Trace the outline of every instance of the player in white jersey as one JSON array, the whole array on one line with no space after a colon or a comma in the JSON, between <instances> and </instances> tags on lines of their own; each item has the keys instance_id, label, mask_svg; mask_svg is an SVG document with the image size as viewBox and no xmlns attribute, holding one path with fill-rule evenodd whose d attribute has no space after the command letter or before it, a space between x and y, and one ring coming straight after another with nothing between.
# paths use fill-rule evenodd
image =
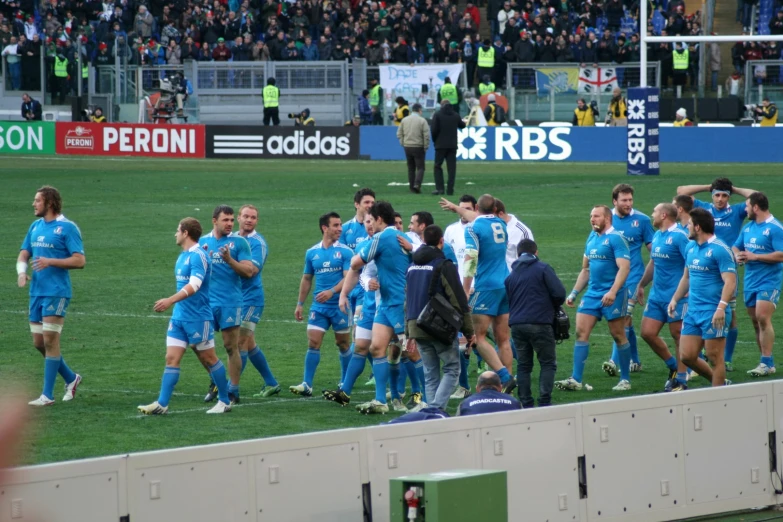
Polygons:
<instances>
[{"instance_id":1,"label":"player in white jersey","mask_svg":"<svg viewBox=\"0 0 783 522\"><path fill-rule=\"evenodd\" d=\"M451 245L456 255L459 275L461 280L464 279L464 270L463 263L465 252L465 230L470 222L466 217L460 215L460 219L446 228L444 232L444 243ZM477 199L471 195L463 195L456 206L476 213ZM448 205L444 207L444 202L451 204L447 199L441 199L441 207L445 210L452 210Z\"/></svg>"},{"instance_id":2,"label":"player in white jersey","mask_svg":"<svg viewBox=\"0 0 783 522\"><path fill-rule=\"evenodd\" d=\"M508 243L506 253L506 263L510 272L513 263L518 259L517 247L520 241L527 239L534 241L534 236L532 231L528 226L517 219L515 215L506 213L505 205L502 201L496 198L496 215L506 223L508 238Z\"/></svg>"},{"instance_id":3,"label":"player in white jersey","mask_svg":"<svg viewBox=\"0 0 783 522\"><path fill-rule=\"evenodd\" d=\"M66 383L64 401L72 400L82 377L71 371L61 356L60 340L67 308L72 296L70 270L84 268L86 261L80 231L76 224L62 216L62 198L55 187L43 186L36 192L33 204L34 211L37 218L30 227L22 245L17 260L18 287L22 288L30 281L29 323L35 348L45 357L43 391L40 397L30 402L30 406L46 406L54 404L53 388L58 374L62 376ZM32 259L32 277L27 276L28 262Z\"/></svg>"}]
</instances>

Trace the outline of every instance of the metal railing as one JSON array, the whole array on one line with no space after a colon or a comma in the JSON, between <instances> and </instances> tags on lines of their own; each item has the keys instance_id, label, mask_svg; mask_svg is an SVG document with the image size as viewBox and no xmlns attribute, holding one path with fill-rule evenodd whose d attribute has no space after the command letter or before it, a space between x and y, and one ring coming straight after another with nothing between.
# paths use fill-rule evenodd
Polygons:
<instances>
[{"instance_id":1,"label":"metal railing","mask_svg":"<svg viewBox=\"0 0 783 522\"><path fill-rule=\"evenodd\" d=\"M744 79L744 99L746 104L760 104L763 98L767 96L773 101L783 101L783 60L753 60L745 62Z\"/></svg>"},{"instance_id":2,"label":"metal railing","mask_svg":"<svg viewBox=\"0 0 783 522\"><path fill-rule=\"evenodd\" d=\"M580 88L579 74L580 64L574 63L509 63L506 70L506 83L508 87L505 91L509 104L508 119L543 121L571 121L578 97L583 98L588 102L595 101L601 110L601 119L612 95L612 89L615 83L603 82L598 78ZM615 64L604 63L598 64L598 68L612 68L615 74L616 85L625 91L628 87L638 87L640 82L640 63ZM660 87L661 83L660 66L659 62L649 62L646 67L649 85Z\"/></svg>"}]
</instances>

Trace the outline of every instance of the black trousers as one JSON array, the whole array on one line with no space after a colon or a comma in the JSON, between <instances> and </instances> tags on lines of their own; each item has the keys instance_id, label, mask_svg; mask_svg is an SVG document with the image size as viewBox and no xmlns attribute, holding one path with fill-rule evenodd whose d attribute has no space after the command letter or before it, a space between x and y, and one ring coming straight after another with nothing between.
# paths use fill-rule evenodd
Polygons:
<instances>
[{"instance_id":1,"label":"black trousers","mask_svg":"<svg viewBox=\"0 0 783 522\"><path fill-rule=\"evenodd\" d=\"M533 368L533 355L536 354L540 367L538 406L547 406L551 405L551 398L557 366L556 355L556 344L552 326L547 324L513 324L511 328L512 339L517 351L518 363L517 379L519 387L519 397L524 409L536 406L531 390L531 376Z\"/></svg>"},{"instance_id":2,"label":"black trousers","mask_svg":"<svg viewBox=\"0 0 783 522\"><path fill-rule=\"evenodd\" d=\"M410 189L420 188L423 180L425 163L425 157L426 149L419 147L404 147L407 163L409 185Z\"/></svg>"},{"instance_id":3,"label":"black trousers","mask_svg":"<svg viewBox=\"0 0 783 522\"><path fill-rule=\"evenodd\" d=\"M447 194L453 194L456 175L456 160L457 148L450 148L446 149L435 149L435 161L434 174L436 190L440 191L444 191L444 181L442 165L445 160L447 166L448 178L446 189Z\"/></svg>"},{"instance_id":4,"label":"black trousers","mask_svg":"<svg viewBox=\"0 0 783 522\"><path fill-rule=\"evenodd\" d=\"M264 108L263 113L263 123L265 126L269 126L270 122L277 127L280 123L279 112L279 107L273 107L271 108Z\"/></svg>"}]
</instances>

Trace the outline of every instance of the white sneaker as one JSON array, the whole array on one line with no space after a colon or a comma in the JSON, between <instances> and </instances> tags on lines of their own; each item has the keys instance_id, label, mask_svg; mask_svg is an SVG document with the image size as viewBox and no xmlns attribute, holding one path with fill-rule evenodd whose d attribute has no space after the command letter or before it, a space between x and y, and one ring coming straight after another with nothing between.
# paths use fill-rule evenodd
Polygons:
<instances>
[{"instance_id":1,"label":"white sneaker","mask_svg":"<svg viewBox=\"0 0 783 522\"><path fill-rule=\"evenodd\" d=\"M749 371L746 373L752 377L762 377L771 375L775 373L777 368L768 366L764 363L760 363L757 367Z\"/></svg>"},{"instance_id":2,"label":"white sneaker","mask_svg":"<svg viewBox=\"0 0 783 522\"><path fill-rule=\"evenodd\" d=\"M450 396L450 399L463 399L471 395L471 393L469 389L458 386L457 390Z\"/></svg>"},{"instance_id":3,"label":"white sneaker","mask_svg":"<svg viewBox=\"0 0 783 522\"><path fill-rule=\"evenodd\" d=\"M356 409L360 412L364 414L383 414L388 413L389 409L388 405L380 402L376 400L372 400L372 401L358 405Z\"/></svg>"},{"instance_id":4,"label":"white sneaker","mask_svg":"<svg viewBox=\"0 0 783 522\"><path fill-rule=\"evenodd\" d=\"M405 412L409 411L407 409L400 399L393 399L391 402L391 406L394 411L401 412Z\"/></svg>"},{"instance_id":5,"label":"white sneaker","mask_svg":"<svg viewBox=\"0 0 783 522\"><path fill-rule=\"evenodd\" d=\"M602 369L608 376L613 377L617 375L618 373L616 364L611 360L602 363Z\"/></svg>"},{"instance_id":6,"label":"white sneaker","mask_svg":"<svg viewBox=\"0 0 783 522\"><path fill-rule=\"evenodd\" d=\"M386 396L387 401L389 401L392 399L391 392L389 391L387 391ZM400 394L400 398L401 400L405 398L406 396L406 392L402 392L404 393Z\"/></svg>"},{"instance_id":7,"label":"white sneaker","mask_svg":"<svg viewBox=\"0 0 783 522\"><path fill-rule=\"evenodd\" d=\"M289 387L289 391L295 395L299 395L305 397L312 397L312 390L310 386L306 382L302 382L301 384Z\"/></svg>"},{"instance_id":8,"label":"white sneaker","mask_svg":"<svg viewBox=\"0 0 783 522\"><path fill-rule=\"evenodd\" d=\"M65 384L65 393L62 400L67 402L73 400L78 387L82 380L82 378L79 374L75 374L75 379L69 384Z\"/></svg>"},{"instance_id":9,"label":"white sneaker","mask_svg":"<svg viewBox=\"0 0 783 522\"><path fill-rule=\"evenodd\" d=\"M406 411L410 412L418 412L424 408L428 407L427 403L420 401L420 402L415 405Z\"/></svg>"},{"instance_id":10,"label":"white sneaker","mask_svg":"<svg viewBox=\"0 0 783 522\"><path fill-rule=\"evenodd\" d=\"M207 411L207 414L218 414L230 412L232 408L229 404L223 403L222 401L218 400L217 404L214 407Z\"/></svg>"},{"instance_id":11,"label":"white sneaker","mask_svg":"<svg viewBox=\"0 0 783 522\"><path fill-rule=\"evenodd\" d=\"M162 415L167 413L168 407L162 406L156 401L148 405L139 405L137 408L140 413L147 415Z\"/></svg>"},{"instance_id":12,"label":"white sneaker","mask_svg":"<svg viewBox=\"0 0 783 522\"><path fill-rule=\"evenodd\" d=\"M54 404L55 400L49 398L42 394L39 398L32 401L28 402L28 405L38 407L44 406L48 406Z\"/></svg>"},{"instance_id":13,"label":"white sneaker","mask_svg":"<svg viewBox=\"0 0 783 522\"><path fill-rule=\"evenodd\" d=\"M698 377L700 375L695 371L690 371L689 373L688 371L686 378L686 382L688 382Z\"/></svg>"},{"instance_id":14,"label":"white sneaker","mask_svg":"<svg viewBox=\"0 0 783 522\"><path fill-rule=\"evenodd\" d=\"M613 391L627 391L631 390L631 383L627 380L621 380L617 385L613 387Z\"/></svg>"},{"instance_id":15,"label":"white sneaker","mask_svg":"<svg viewBox=\"0 0 783 522\"><path fill-rule=\"evenodd\" d=\"M570 377L565 380L557 381L554 384L556 388L561 390L568 391L577 391L582 390L583 385L575 380L573 377Z\"/></svg>"}]
</instances>

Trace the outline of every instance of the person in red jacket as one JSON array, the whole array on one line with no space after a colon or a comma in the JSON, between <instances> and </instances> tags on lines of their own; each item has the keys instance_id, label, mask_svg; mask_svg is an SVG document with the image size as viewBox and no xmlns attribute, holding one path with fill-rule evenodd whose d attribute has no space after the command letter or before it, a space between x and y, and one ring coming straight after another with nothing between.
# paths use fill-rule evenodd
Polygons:
<instances>
[{"instance_id":1,"label":"person in red jacket","mask_svg":"<svg viewBox=\"0 0 783 522\"><path fill-rule=\"evenodd\" d=\"M477 32L480 25L481 18L479 9L470 1L468 1L465 11L466 13L470 14L471 17L475 25Z\"/></svg>"}]
</instances>

